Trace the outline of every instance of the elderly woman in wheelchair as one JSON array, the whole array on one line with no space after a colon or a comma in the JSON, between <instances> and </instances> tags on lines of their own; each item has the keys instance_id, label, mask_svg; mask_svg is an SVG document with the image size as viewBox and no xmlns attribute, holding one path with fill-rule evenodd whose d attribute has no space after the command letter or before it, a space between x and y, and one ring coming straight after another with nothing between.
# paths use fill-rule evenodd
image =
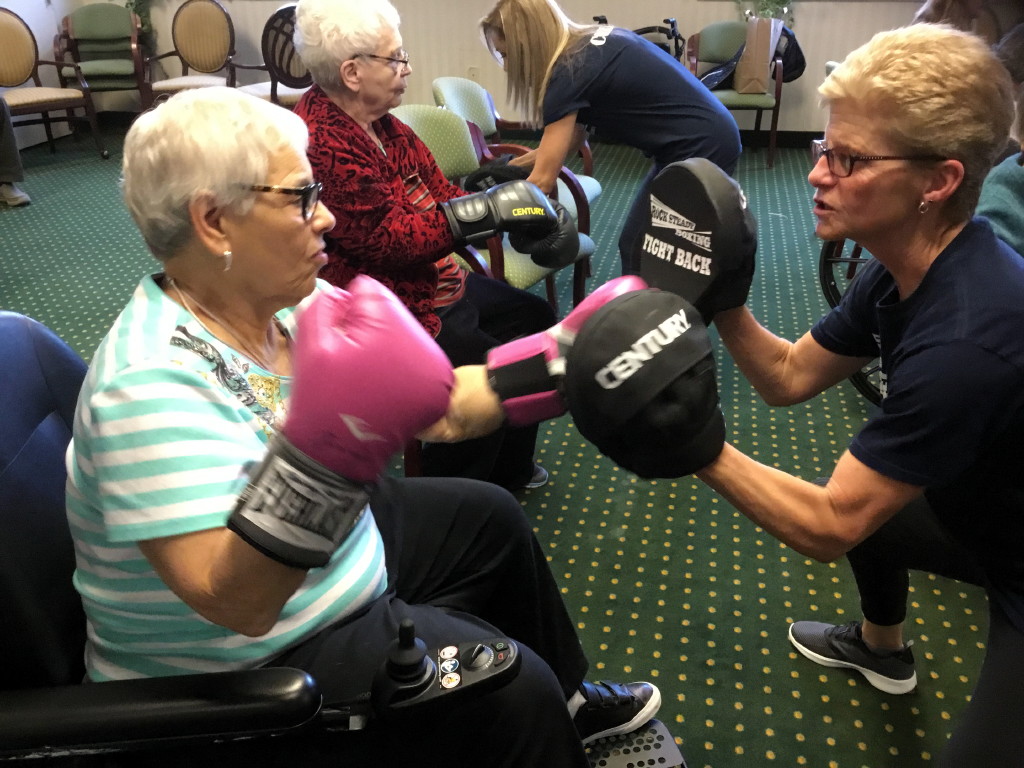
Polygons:
<instances>
[{"instance_id":1,"label":"elderly woman in wheelchair","mask_svg":"<svg viewBox=\"0 0 1024 768\"><path fill-rule=\"evenodd\" d=\"M452 687L498 670L492 682L449 695L392 725L377 707L359 735L322 732L315 738L271 741L256 751L301 765L334 764L339 756L409 765L588 765L583 743L640 726L655 714L661 697L651 684L585 683L587 662L544 556L514 496L490 483L452 478L392 479L385 470L392 454L446 412L452 381L451 363L396 297L372 278L358 278L343 291L316 279L326 260L323 237L335 225L306 158L307 128L297 115L231 89L210 88L179 94L139 117L125 138L123 178L124 201L161 268L141 282L96 352L80 395L68 457L68 518L77 556L74 579L89 623L85 657L87 679L98 683L281 667L303 670L315 679L326 709L353 711L367 703L376 678L405 622L402 648L449 662L447 650L508 643L518 657L509 674L477 662L444 679ZM201 753L212 761L231 757L231 744Z\"/></svg>"}]
</instances>

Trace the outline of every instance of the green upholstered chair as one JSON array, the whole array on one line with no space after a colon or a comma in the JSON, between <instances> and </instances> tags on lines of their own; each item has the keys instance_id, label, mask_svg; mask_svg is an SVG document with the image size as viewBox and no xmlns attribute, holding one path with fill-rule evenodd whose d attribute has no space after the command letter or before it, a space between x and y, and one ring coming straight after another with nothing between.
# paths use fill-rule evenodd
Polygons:
<instances>
[{"instance_id":1,"label":"green upholstered chair","mask_svg":"<svg viewBox=\"0 0 1024 768\"><path fill-rule=\"evenodd\" d=\"M437 78L432 83L433 98L436 104L452 111L479 127L487 141L497 143L502 141L501 131L527 130L524 124L502 119L498 113L492 96L485 88L475 81L460 77L446 76ZM584 177L591 177L593 173L593 157L589 142L585 142L579 151L583 173L579 178L586 191L590 182L584 183ZM596 199L596 195L600 193L600 186L595 179L596 193L592 198L588 190L588 199Z\"/></svg>"},{"instance_id":2,"label":"green upholstered chair","mask_svg":"<svg viewBox=\"0 0 1024 768\"><path fill-rule=\"evenodd\" d=\"M39 72L41 65L52 66L58 70L62 67L58 61L40 59L37 43L31 30L22 18L8 9L0 7L0 88L7 88L2 97L7 103L12 119L28 115L39 115L25 119L13 119L12 126L43 125L52 152L56 149L52 128L52 122L66 122L72 129L82 117L75 112L81 109L89 123L97 146L103 159L109 156L103 144L89 88L77 63L71 66L75 81L73 87L43 87Z\"/></svg>"},{"instance_id":3,"label":"green upholstered chair","mask_svg":"<svg viewBox=\"0 0 1024 768\"><path fill-rule=\"evenodd\" d=\"M285 107L292 109L312 84L312 77L295 50L293 39L295 24L295 4L287 4L276 10L265 23L261 39L262 65L250 66L233 63L235 68L264 70L269 74L269 80L240 87L242 91Z\"/></svg>"},{"instance_id":4,"label":"green upholstered chair","mask_svg":"<svg viewBox=\"0 0 1024 768\"><path fill-rule=\"evenodd\" d=\"M515 154L527 151L526 147L509 144L489 145L485 143L480 129L451 111L431 105L411 104L396 107L391 113L411 128L430 150L444 175L453 182L478 169L481 165L505 153ZM515 251L504 236L489 239L486 254L493 276L515 287L526 289L542 281L546 284L547 296L557 315L558 305L553 270L539 266L527 255ZM568 208L569 198L577 214L576 221L581 243L579 255L574 263L573 301L575 305L586 295L586 280L590 273L590 257L594 251L594 244L590 237L590 210L588 201L574 174L564 166L559 176L569 194L564 202L560 192L558 199Z\"/></svg>"},{"instance_id":5,"label":"green upholstered chair","mask_svg":"<svg viewBox=\"0 0 1024 768\"><path fill-rule=\"evenodd\" d=\"M77 63L92 92L121 91L135 90L140 93L140 105L148 103L143 55L139 39L141 28L139 18L125 7L109 3L95 3L79 7L63 18L60 31L55 44L56 60ZM61 81L63 85L75 78L73 66L61 69Z\"/></svg>"},{"instance_id":6,"label":"green upholstered chair","mask_svg":"<svg viewBox=\"0 0 1024 768\"><path fill-rule=\"evenodd\" d=\"M710 24L687 40L687 55L688 65L692 72L699 75L706 69L729 61L745 43L747 24L742 21L723 21ZM740 93L733 89L716 89L711 91L730 111L756 110L755 133L760 140L762 115L766 110L772 114L768 140L768 168L773 167L777 137L778 116L780 111L783 70L781 58L777 56L771 64L771 76L768 89L763 93Z\"/></svg>"},{"instance_id":7,"label":"green upholstered chair","mask_svg":"<svg viewBox=\"0 0 1024 768\"><path fill-rule=\"evenodd\" d=\"M153 100L168 97L179 91L195 88L217 86L235 87L235 72L231 65L235 50L234 26L228 13L217 0L187 0L176 12L172 21L171 31L173 50L149 58L146 63L149 88ZM181 74L158 80L153 79L153 64L170 57L179 59Z\"/></svg>"}]
</instances>

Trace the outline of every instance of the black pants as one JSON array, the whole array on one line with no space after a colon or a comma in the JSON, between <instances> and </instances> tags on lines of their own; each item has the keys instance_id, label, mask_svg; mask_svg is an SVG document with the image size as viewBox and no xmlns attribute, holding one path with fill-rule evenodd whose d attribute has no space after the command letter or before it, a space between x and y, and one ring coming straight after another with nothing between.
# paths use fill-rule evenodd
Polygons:
<instances>
[{"instance_id":1,"label":"black pants","mask_svg":"<svg viewBox=\"0 0 1024 768\"><path fill-rule=\"evenodd\" d=\"M490 484L460 479L386 479L370 503L385 543L390 590L363 614L326 631L277 659L276 664L307 669L318 682L327 702L349 700L366 691L404 617L414 620L417 635L430 648L504 635L516 640L523 654L521 671L509 685L476 699L461 699L392 728L373 723L365 731L324 737L308 745L311 755L293 765L324 765L319 758L344 755L346 765L547 766L587 766L586 759L565 702L582 681L588 665L544 555L514 496ZM354 752L372 762L348 762Z\"/></svg>"},{"instance_id":2,"label":"black pants","mask_svg":"<svg viewBox=\"0 0 1024 768\"><path fill-rule=\"evenodd\" d=\"M883 625L899 624L905 619L909 584L908 569L912 568L987 587L987 579L975 556L957 543L922 498L904 509L848 554L860 593L862 613L869 621ZM985 657L971 701L964 711L938 763L939 768L1000 768L1019 764L1024 750L1024 699L1024 634L1011 623L990 592L990 625Z\"/></svg>"},{"instance_id":3,"label":"black pants","mask_svg":"<svg viewBox=\"0 0 1024 768\"><path fill-rule=\"evenodd\" d=\"M332 733L315 726L295 735L134 755L125 766L199 766L215 768L334 768L338 766L481 768L590 768L582 744L568 713L566 700L584 679L587 663L547 562L515 497L489 483L463 479L385 478L370 502L384 541L390 589L363 612L327 629L274 660L273 665L306 669L316 680L327 704L350 701L367 692L403 619L410 618L428 649L499 636L514 638L523 656L519 674L506 686L478 697L455 698L392 724L372 719L364 730Z\"/></svg>"},{"instance_id":4,"label":"black pants","mask_svg":"<svg viewBox=\"0 0 1024 768\"><path fill-rule=\"evenodd\" d=\"M550 304L542 298L475 273L467 275L466 292L461 300L438 312L443 324L436 340L454 366L484 363L488 351L499 344L542 331L554 324L556 319ZM510 489L521 488L532 476L537 425L518 428L503 428L485 437L453 444L426 444L423 451L423 470L425 475L437 477L464 477L485 480Z\"/></svg>"}]
</instances>

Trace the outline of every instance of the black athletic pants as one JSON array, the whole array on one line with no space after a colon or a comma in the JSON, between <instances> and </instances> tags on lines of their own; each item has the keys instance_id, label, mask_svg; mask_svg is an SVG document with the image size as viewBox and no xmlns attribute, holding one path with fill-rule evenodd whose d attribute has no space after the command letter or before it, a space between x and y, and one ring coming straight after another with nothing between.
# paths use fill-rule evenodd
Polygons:
<instances>
[{"instance_id":1,"label":"black athletic pants","mask_svg":"<svg viewBox=\"0 0 1024 768\"><path fill-rule=\"evenodd\" d=\"M898 624L905 620L909 584L908 569L920 570L987 587L987 579L975 556L957 543L922 498L904 509L847 554L860 592L862 613L871 622L883 625ZM984 662L973 694L938 762L939 768L1001 768L1019 764L1024 754L1024 638L1024 632L1013 625L989 592L990 626Z\"/></svg>"},{"instance_id":2,"label":"black athletic pants","mask_svg":"<svg viewBox=\"0 0 1024 768\"><path fill-rule=\"evenodd\" d=\"M465 296L457 302L437 312L443 323L436 340L454 366L485 363L488 350L500 344L545 330L556 322L554 312L547 300L479 274L470 273L467 277ZM426 444L423 450L423 470L425 475L436 477L455 476L485 480L513 490L523 487L531 478L538 425L515 428L504 427L485 437L452 444Z\"/></svg>"}]
</instances>

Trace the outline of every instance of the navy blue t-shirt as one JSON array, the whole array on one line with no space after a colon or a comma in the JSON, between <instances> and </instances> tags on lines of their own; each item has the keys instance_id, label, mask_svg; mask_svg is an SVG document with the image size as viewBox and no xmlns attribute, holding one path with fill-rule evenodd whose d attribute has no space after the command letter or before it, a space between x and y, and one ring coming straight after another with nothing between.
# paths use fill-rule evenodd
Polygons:
<instances>
[{"instance_id":1,"label":"navy blue t-shirt","mask_svg":"<svg viewBox=\"0 0 1024 768\"><path fill-rule=\"evenodd\" d=\"M848 289L839 306L812 327L812 337L825 348L842 356L879 356L885 379L883 404L849 445L852 456L886 477L924 487L932 508L957 539L977 553L992 582L992 591L1017 626L1024 631L1024 259L996 237L986 219L974 218L933 262L917 289L902 302L890 273L878 262L869 263Z\"/></svg>"},{"instance_id":2,"label":"navy blue t-shirt","mask_svg":"<svg viewBox=\"0 0 1024 768\"><path fill-rule=\"evenodd\" d=\"M639 149L661 166L691 157L705 157L732 175L742 148L736 121L717 98L679 61L649 41L628 30L615 28L599 46L591 42L563 57L553 70L543 102L543 123L547 125L578 111L577 122L598 129L603 136Z\"/></svg>"}]
</instances>

